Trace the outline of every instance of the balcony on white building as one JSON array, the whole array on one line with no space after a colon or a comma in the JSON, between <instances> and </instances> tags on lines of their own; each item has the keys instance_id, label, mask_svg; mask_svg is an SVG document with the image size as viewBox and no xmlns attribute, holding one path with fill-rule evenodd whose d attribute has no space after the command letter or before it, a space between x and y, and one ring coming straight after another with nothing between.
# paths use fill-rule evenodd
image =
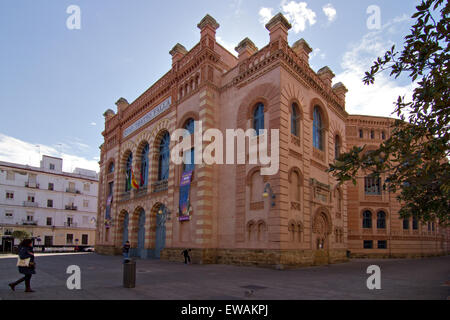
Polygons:
<instances>
[{"instance_id":1,"label":"balcony on white building","mask_svg":"<svg viewBox=\"0 0 450 320\"><path fill-rule=\"evenodd\" d=\"M37 225L37 221L24 219L22 221L23 226L24 225Z\"/></svg>"},{"instance_id":2,"label":"balcony on white building","mask_svg":"<svg viewBox=\"0 0 450 320\"><path fill-rule=\"evenodd\" d=\"M24 201L23 204L23 206L28 207L37 207L39 206L38 203L29 201Z\"/></svg>"},{"instance_id":3,"label":"balcony on white building","mask_svg":"<svg viewBox=\"0 0 450 320\"><path fill-rule=\"evenodd\" d=\"M73 222L64 222L64 226L67 227L77 227L77 223Z\"/></svg>"},{"instance_id":4,"label":"balcony on white building","mask_svg":"<svg viewBox=\"0 0 450 320\"><path fill-rule=\"evenodd\" d=\"M30 188L34 188L39 189L39 184L35 182L25 182L25 187Z\"/></svg>"},{"instance_id":5,"label":"balcony on white building","mask_svg":"<svg viewBox=\"0 0 450 320\"><path fill-rule=\"evenodd\" d=\"M76 206L73 204L68 204L70 205L65 205L65 209L68 210L77 210L77 206Z\"/></svg>"},{"instance_id":6,"label":"balcony on white building","mask_svg":"<svg viewBox=\"0 0 450 320\"><path fill-rule=\"evenodd\" d=\"M78 194L82 193L78 190L73 188L66 188L66 192L69 193L73 193Z\"/></svg>"}]
</instances>

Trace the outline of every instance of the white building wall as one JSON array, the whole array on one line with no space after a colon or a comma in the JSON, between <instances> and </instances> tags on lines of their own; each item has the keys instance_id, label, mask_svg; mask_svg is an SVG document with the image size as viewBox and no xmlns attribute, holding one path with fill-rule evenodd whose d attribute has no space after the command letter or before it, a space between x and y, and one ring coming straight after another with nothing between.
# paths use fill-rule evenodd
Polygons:
<instances>
[{"instance_id":1,"label":"white building wall","mask_svg":"<svg viewBox=\"0 0 450 320\"><path fill-rule=\"evenodd\" d=\"M95 231L96 226L98 186L96 173L91 171L77 171L84 174L89 174L88 179L85 175L65 173L61 171L62 163L58 163L58 159L49 157L51 159L44 159L41 163L42 168L30 167L5 163L0 163L0 225L4 234L7 228L35 226L49 227L39 235L42 240L47 235L56 237L58 232L60 237L71 231L63 230L65 228ZM27 183L30 187L30 175L36 175L36 188L26 187ZM27 215L33 215L34 225L27 221ZM72 205L78 210L67 210L65 206ZM52 218L52 226L47 226L47 218ZM69 226L67 221L70 216L73 220L73 225ZM7 199L7 193L13 193L13 199ZM53 200L53 207L48 207L48 200ZM49 169L49 163L55 163L54 169ZM53 190L49 190L49 182L54 184ZM28 202L29 197L34 197L34 202ZM12 212L12 217L7 216ZM90 239L90 243L96 239Z\"/></svg>"}]
</instances>

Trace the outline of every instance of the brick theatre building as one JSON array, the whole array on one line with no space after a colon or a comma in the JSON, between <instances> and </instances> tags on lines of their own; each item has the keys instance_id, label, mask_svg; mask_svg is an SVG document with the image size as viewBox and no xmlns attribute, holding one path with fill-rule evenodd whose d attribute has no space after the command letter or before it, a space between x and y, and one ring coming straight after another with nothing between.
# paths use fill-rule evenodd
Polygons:
<instances>
[{"instance_id":1,"label":"brick theatre building","mask_svg":"<svg viewBox=\"0 0 450 320\"><path fill-rule=\"evenodd\" d=\"M104 142L101 147L96 248L98 253L119 254L125 239L131 242L131 255L143 258L157 258L182 261L181 250L191 248L194 263L223 263L283 267L321 264L347 261L348 251L355 256L384 256L388 257L438 255L449 251L449 234L436 223L421 226L415 221L401 221L398 216L399 204L393 195L382 189L382 182L360 176L357 185L338 186L336 180L325 171L337 155L355 145L365 144L374 147L389 136L390 118L349 115L345 109L346 88L341 82L332 86L333 73L327 66L316 72L310 68L308 60L312 48L302 39L289 46L287 39L290 23L279 13L266 25L270 42L260 50L246 37L236 46L237 58L216 42L215 34L219 24L208 14L199 22L200 40L189 52L179 43L171 49L172 68L131 104L121 97L117 102L117 112L109 109L105 112ZM225 129L279 129L279 170L274 175L261 175L261 164L242 163L236 164L174 164L170 159L170 151L174 144L169 137L176 128L186 128L191 135L198 120L204 130L216 128L225 133ZM194 146L182 156L194 158ZM263 138L255 135L247 140ZM266 135L270 146L273 139ZM246 161L249 151L246 145Z\"/></svg>"}]
</instances>

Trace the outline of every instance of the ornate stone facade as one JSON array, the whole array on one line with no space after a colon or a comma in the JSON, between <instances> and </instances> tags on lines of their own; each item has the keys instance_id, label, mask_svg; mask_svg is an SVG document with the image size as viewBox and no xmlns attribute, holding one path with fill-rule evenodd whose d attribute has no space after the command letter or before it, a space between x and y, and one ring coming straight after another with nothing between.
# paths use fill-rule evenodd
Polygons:
<instances>
[{"instance_id":1,"label":"ornate stone facade","mask_svg":"<svg viewBox=\"0 0 450 320\"><path fill-rule=\"evenodd\" d=\"M104 143L101 147L97 251L111 254L119 252L126 233L136 256L144 257L159 256L163 259L180 260L182 248L191 248L195 263L226 263L283 267L318 264L347 261L347 249L356 254L370 254L371 250L362 248L363 238L375 239L382 235L360 232L360 207L365 205L376 211L384 204L392 222L399 205L392 196L371 198L360 194L364 186L337 186L336 180L325 171L337 152L342 151L361 141L353 139L359 119L375 123L377 132L384 129L388 134L388 119L349 116L345 110L345 86L340 83L332 86L333 73L327 66L316 73L309 66L308 57L311 50L303 38L290 47L287 41L287 35L290 25L282 15L277 15L266 25L271 41L260 50L246 37L236 48L238 59L216 42L215 32L219 25L212 17L206 16L198 25L201 31L200 42L188 51L178 43L171 51L173 68L131 104L121 97L117 103L117 114L109 108L105 113ZM192 213L189 221L179 221L177 217L182 166L170 163L168 179L159 179L159 145L165 132L171 133L177 128L182 128L188 119L202 121L203 129L216 128L223 132L227 129L247 129L253 127L255 109L262 103L264 112L264 128L279 129L280 143L279 171L274 175L262 176L258 165L250 164L224 165L195 164L190 192ZM132 154L132 167L136 176L140 176L142 149L149 144L148 185L137 190L126 191L127 161ZM170 107L125 137L123 131L170 97ZM429 240L439 248L425 253L440 254L448 251L448 233L445 238L435 237ZM111 182L113 183L112 222L105 225L105 212ZM160 238L161 231L156 223L158 215L168 213L164 226L165 238ZM388 247L398 246L399 251L410 239L389 238ZM264 188L269 183L275 197L263 198ZM391 236L389 227L382 236ZM157 250L162 242L164 247L162 251Z\"/></svg>"}]
</instances>

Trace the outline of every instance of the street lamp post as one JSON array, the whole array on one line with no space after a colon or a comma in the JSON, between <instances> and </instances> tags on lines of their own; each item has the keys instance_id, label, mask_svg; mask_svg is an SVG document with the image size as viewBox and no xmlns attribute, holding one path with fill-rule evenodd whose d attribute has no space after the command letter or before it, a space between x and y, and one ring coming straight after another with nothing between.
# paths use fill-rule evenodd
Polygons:
<instances>
[{"instance_id":1,"label":"street lamp post","mask_svg":"<svg viewBox=\"0 0 450 320\"><path fill-rule=\"evenodd\" d=\"M268 198L270 194L271 200L271 206L274 207L275 205L275 200L276 196L273 192L272 187L271 189L270 183L267 183L265 186L264 190L263 195L264 198Z\"/></svg>"}]
</instances>

